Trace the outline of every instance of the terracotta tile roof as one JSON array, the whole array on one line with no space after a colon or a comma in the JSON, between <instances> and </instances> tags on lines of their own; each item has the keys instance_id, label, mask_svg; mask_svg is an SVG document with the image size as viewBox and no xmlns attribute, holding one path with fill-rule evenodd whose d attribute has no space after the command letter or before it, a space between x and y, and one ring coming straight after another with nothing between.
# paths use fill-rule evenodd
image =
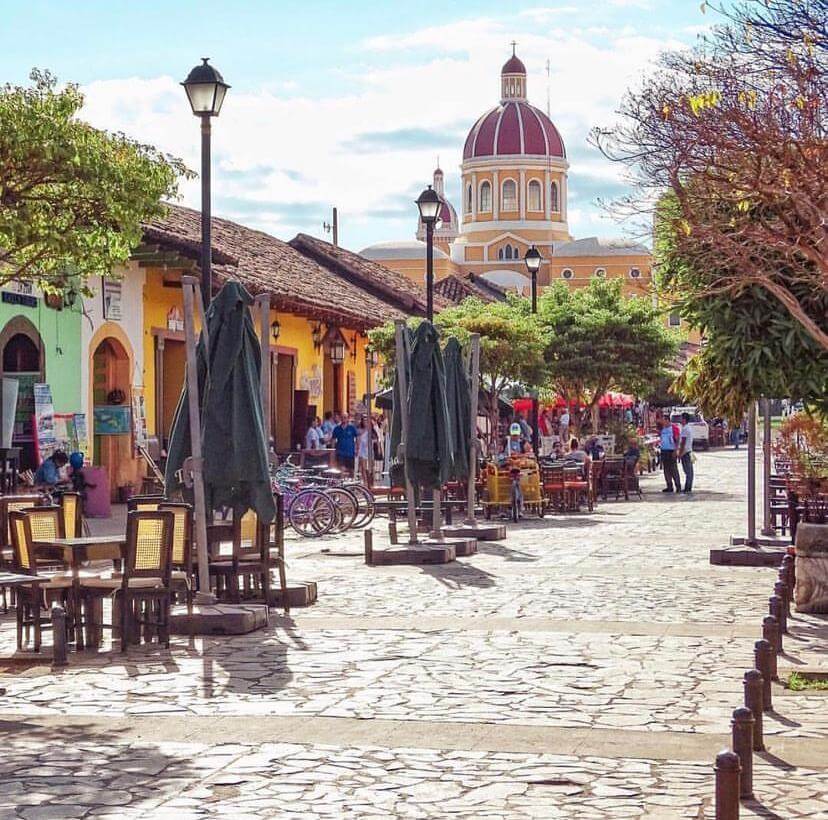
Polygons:
<instances>
[{"instance_id":1,"label":"terracotta tile roof","mask_svg":"<svg viewBox=\"0 0 828 820\"><path fill-rule=\"evenodd\" d=\"M458 304L468 297L473 296L486 302L505 301L507 292L500 286L472 273L465 274L451 274L435 283L435 291L453 304Z\"/></svg>"},{"instance_id":2,"label":"terracotta tile roof","mask_svg":"<svg viewBox=\"0 0 828 820\"><path fill-rule=\"evenodd\" d=\"M386 321L424 312L401 283L400 298L394 298L389 276L400 279L404 277L365 260L365 264L384 271L383 287L368 287L358 277L341 274L337 266L321 263L309 255L270 235L215 216L212 220L213 272L218 283L231 278L242 282L252 294L270 293L272 307L330 323L361 330L373 327ZM147 240L197 259L200 253L200 211L169 204L167 215L144 224L144 233Z\"/></svg>"},{"instance_id":3,"label":"terracotta tile roof","mask_svg":"<svg viewBox=\"0 0 828 820\"><path fill-rule=\"evenodd\" d=\"M426 303L424 288L405 276L361 255L306 234L300 233L288 243L297 250L315 260L326 267L334 269L339 275L385 299L390 299L403 305L410 313L425 315ZM435 299L435 310L448 306L448 301Z\"/></svg>"}]
</instances>

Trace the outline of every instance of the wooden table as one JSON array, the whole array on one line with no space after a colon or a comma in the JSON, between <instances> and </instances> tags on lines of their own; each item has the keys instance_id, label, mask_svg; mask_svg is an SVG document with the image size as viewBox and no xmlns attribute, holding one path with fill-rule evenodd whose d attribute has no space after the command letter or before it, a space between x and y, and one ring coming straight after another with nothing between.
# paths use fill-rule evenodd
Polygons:
<instances>
[{"instance_id":1,"label":"wooden table","mask_svg":"<svg viewBox=\"0 0 828 820\"><path fill-rule=\"evenodd\" d=\"M81 600L79 571L82 563L93 560L123 560L127 542L126 535L114 535L42 540L35 541L33 547L37 557L61 561L70 567L73 578L73 592L75 612L79 614ZM76 648L81 650L84 646L83 627L80 617L75 617L75 628Z\"/></svg>"}]
</instances>

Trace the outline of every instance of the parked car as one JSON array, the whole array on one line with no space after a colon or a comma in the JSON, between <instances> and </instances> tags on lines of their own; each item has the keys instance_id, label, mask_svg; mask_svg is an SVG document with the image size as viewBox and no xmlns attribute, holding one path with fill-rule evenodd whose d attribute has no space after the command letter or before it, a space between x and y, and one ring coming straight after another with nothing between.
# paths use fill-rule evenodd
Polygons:
<instances>
[{"instance_id":1,"label":"parked car","mask_svg":"<svg viewBox=\"0 0 828 820\"><path fill-rule=\"evenodd\" d=\"M694 449L709 449L710 444L709 439L709 427L702 414L695 406L689 406L685 407L676 407L672 409L670 416L671 423L682 424L682 414L687 413L690 419L689 424L693 433L693 445Z\"/></svg>"}]
</instances>

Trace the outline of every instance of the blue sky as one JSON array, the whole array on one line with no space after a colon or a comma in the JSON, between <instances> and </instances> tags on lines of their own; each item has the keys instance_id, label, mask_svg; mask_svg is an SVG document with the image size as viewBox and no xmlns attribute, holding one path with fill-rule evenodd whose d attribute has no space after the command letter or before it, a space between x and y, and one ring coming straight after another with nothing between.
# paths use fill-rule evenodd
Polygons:
<instances>
[{"instance_id":1,"label":"blue sky","mask_svg":"<svg viewBox=\"0 0 828 820\"><path fill-rule=\"evenodd\" d=\"M570 160L570 227L575 236L624 234L625 227L609 220L595 199L612 197L626 190L621 170L607 163L585 142L590 126L611 124L619 98L661 48L691 44L710 20L693 0L603 0L584 6L565 0L548 6L537 2L362 2L267 2L263 0L135 2L84 0L75 3L3 0L0 78L22 84L33 66L51 69L61 79L81 83L88 98L84 114L94 125L124 132L183 158L193 168L198 168L198 127L177 84L201 56L210 56L232 87L214 129L214 212L289 238L299 230L319 235L333 205L340 207L342 243L356 250L375 241L413 237L416 213L413 199L429 180L438 154L450 194L457 205L462 142L477 116L498 101L498 73L514 39L528 69L529 100L545 109L548 83L552 117L565 139ZM197 182L182 186L182 202L198 204ZM548 79L544 68L548 58L553 69Z\"/></svg>"}]
</instances>

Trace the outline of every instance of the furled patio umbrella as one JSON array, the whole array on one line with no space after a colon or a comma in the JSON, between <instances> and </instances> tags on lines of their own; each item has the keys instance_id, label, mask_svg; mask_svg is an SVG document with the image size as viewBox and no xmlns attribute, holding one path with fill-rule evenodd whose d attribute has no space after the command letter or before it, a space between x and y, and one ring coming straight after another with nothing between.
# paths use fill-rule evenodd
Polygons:
<instances>
[{"instance_id":1,"label":"furled patio umbrella","mask_svg":"<svg viewBox=\"0 0 828 820\"><path fill-rule=\"evenodd\" d=\"M207 510L222 506L232 507L236 516L253 508L262 522L269 522L276 516L270 481L260 393L261 352L249 308L253 299L240 283L230 281L226 284L210 304L206 317L209 340L209 367L202 334L197 349L199 394L202 425L203 472ZM187 409L187 391L185 387L177 408L170 439L165 479L167 493L179 487L182 466L191 453L190 426Z\"/></svg>"},{"instance_id":2,"label":"furled patio umbrella","mask_svg":"<svg viewBox=\"0 0 828 820\"><path fill-rule=\"evenodd\" d=\"M470 388L469 377L463 362L462 350L457 339L452 337L448 341L443 352L444 359L448 416L452 433L453 449L452 467L450 477L456 480L462 480L468 477L470 458L469 450L470 442Z\"/></svg>"},{"instance_id":3,"label":"furled patio umbrella","mask_svg":"<svg viewBox=\"0 0 828 820\"><path fill-rule=\"evenodd\" d=\"M423 321L415 332L410 361L410 379L408 387L408 410L409 426L406 457L407 471L411 481L428 489L439 489L451 474L454 447L447 405L445 369L437 331L429 321Z\"/></svg>"}]
</instances>

